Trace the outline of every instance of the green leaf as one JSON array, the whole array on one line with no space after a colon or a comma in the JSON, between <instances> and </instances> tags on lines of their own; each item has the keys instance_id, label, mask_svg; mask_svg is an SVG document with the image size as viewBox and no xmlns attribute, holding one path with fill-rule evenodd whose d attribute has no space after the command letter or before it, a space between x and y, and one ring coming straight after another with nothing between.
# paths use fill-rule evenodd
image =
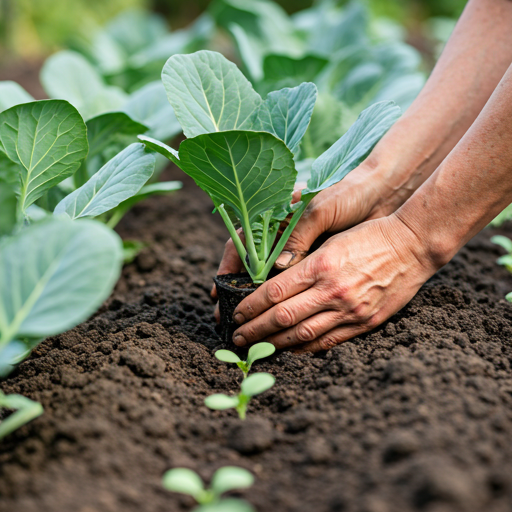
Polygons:
<instances>
[{"instance_id":1,"label":"green leaf","mask_svg":"<svg viewBox=\"0 0 512 512\"><path fill-rule=\"evenodd\" d=\"M237 396L228 396L224 394L213 394L205 399L205 405L211 409L218 410L223 410L237 407L239 400Z\"/></svg>"},{"instance_id":2,"label":"green leaf","mask_svg":"<svg viewBox=\"0 0 512 512\"><path fill-rule=\"evenodd\" d=\"M174 55L165 64L162 74L162 79L170 102L186 136L190 138L205 133L239 129L252 129L253 117L261 102L261 97L255 92L250 83L234 64L218 53L203 50L190 55Z\"/></svg>"},{"instance_id":3,"label":"green leaf","mask_svg":"<svg viewBox=\"0 0 512 512\"><path fill-rule=\"evenodd\" d=\"M292 153L296 153L303 136L308 127L316 100L317 96L317 91L316 86L312 83L304 83L299 86L294 88L286 88L270 93L261 105L254 124L254 129L259 130L266 131L275 135L280 139L283 140Z\"/></svg>"},{"instance_id":4,"label":"green leaf","mask_svg":"<svg viewBox=\"0 0 512 512\"><path fill-rule=\"evenodd\" d=\"M7 184L0 181L0 237L11 233L16 224L17 218L16 211L17 205L17 201L14 189Z\"/></svg>"},{"instance_id":5,"label":"green leaf","mask_svg":"<svg viewBox=\"0 0 512 512\"><path fill-rule=\"evenodd\" d=\"M15 412L0 422L0 439L41 415L44 411L42 405L21 395L5 395L0 392L0 408L2 407L10 409L15 409Z\"/></svg>"},{"instance_id":6,"label":"green leaf","mask_svg":"<svg viewBox=\"0 0 512 512\"><path fill-rule=\"evenodd\" d=\"M20 174L18 169L18 165L7 157L7 155L0 150L0 182L2 182L10 185L16 192L19 196L20 188Z\"/></svg>"},{"instance_id":7,"label":"green leaf","mask_svg":"<svg viewBox=\"0 0 512 512\"><path fill-rule=\"evenodd\" d=\"M185 468L175 468L166 472L163 477L163 485L167 490L186 494L195 497L201 494L204 490L204 486L203 482L197 473L192 470Z\"/></svg>"},{"instance_id":8,"label":"green leaf","mask_svg":"<svg viewBox=\"0 0 512 512\"><path fill-rule=\"evenodd\" d=\"M182 166L181 165L179 157L178 152L169 146L164 143L147 136L138 136L139 140L152 150L157 152L170 160L178 166Z\"/></svg>"},{"instance_id":9,"label":"green leaf","mask_svg":"<svg viewBox=\"0 0 512 512\"><path fill-rule=\"evenodd\" d=\"M109 295L120 273L122 257L120 238L99 222L89 221L73 222L54 218L30 226L4 242L0 254L0 347L14 338L42 338L66 331L89 317Z\"/></svg>"},{"instance_id":10,"label":"green leaf","mask_svg":"<svg viewBox=\"0 0 512 512\"><path fill-rule=\"evenodd\" d=\"M150 178L154 171L155 163L155 158L154 154L147 152L142 144L134 143L124 150L111 160L81 187L63 199L56 207L54 213L55 215L66 214L72 219L84 217L95 217L116 207L122 202L136 194Z\"/></svg>"},{"instance_id":11,"label":"green leaf","mask_svg":"<svg viewBox=\"0 0 512 512\"><path fill-rule=\"evenodd\" d=\"M18 340L13 340L6 344L3 349L0 349L0 378L4 378L14 369L15 361L24 359L25 355L27 352L26 344Z\"/></svg>"},{"instance_id":12,"label":"green leaf","mask_svg":"<svg viewBox=\"0 0 512 512\"><path fill-rule=\"evenodd\" d=\"M496 236L491 237L490 241L493 243L498 245L504 249L509 253L512 253L512 240L509 238L505 236L500 235L496 235Z\"/></svg>"},{"instance_id":13,"label":"green leaf","mask_svg":"<svg viewBox=\"0 0 512 512\"><path fill-rule=\"evenodd\" d=\"M213 503L199 506L192 511L194 512L256 512L253 506L244 500L239 499L235 498L229 498L220 501L217 503Z\"/></svg>"},{"instance_id":14,"label":"green leaf","mask_svg":"<svg viewBox=\"0 0 512 512\"><path fill-rule=\"evenodd\" d=\"M218 360L229 363L236 363L241 362L241 359L234 353L228 350L219 350L215 352L215 356Z\"/></svg>"},{"instance_id":15,"label":"green leaf","mask_svg":"<svg viewBox=\"0 0 512 512\"><path fill-rule=\"evenodd\" d=\"M507 301L512 303L512 292L509 292L505 297L505 298Z\"/></svg>"},{"instance_id":16,"label":"green leaf","mask_svg":"<svg viewBox=\"0 0 512 512\"><path fill-rule=\"evenodd\" d=\"M247 361L248 366L251 367L254 362L260 359L266 358L275 353L276 349L274 345L270 343L266 342L261 342L254 345L249 349Z\"/></svg>"},{"instance_id":17,"label":"green leaf","mask_svg":"<svg viewBox=\"0 0 512 512\"><path fill-rule=\"evenodd\" d=\"M23 211L46 191L75 172L86 155L88 148L85 124L76 109L66 101L58 100L44 100L22 105L19 105L0 113L0 148L17 166L21 183L19 198L21 211Z\"/></svg>"},{"instance_id":18,"label":"green leaf","mask_svg":"<svg viewBox=\"0 0 512 512\"><path fill-rule=\"evenodd\" d=\"M296 177L292 155L283 142L269 133L259 132L232 131L202 135L181 142L179 153L181 169L194 179L197 184L213 198L216 206L223 204L232 207L239 219L247 219L250 226L263 212L290 201Z\"/></svg>"},{"instance_id":19,"label":"green leaf","mask_svg":"<svg viewBox=\"0 0 512 512\"><path fill-rule=\"evenodd\" d=\"M362 112L352 127L328 150L315 160L312 166L312 175L307 184L307 189L303 192L303 196L307 194L314 194L338 182L363 161L380 139L400 116L400 109L392 102L381 102L371 106Z\"/></svg>"},{"instance_id":20,"label":"green leaf","mask_svg":"<svg viewBox=\"0 0 512 512\"><path fill-rule=\"evenodd\" d=\"M266 373L256 373L251 375L244 380L241 385L241 390L243 394L251 397L262 393L266 391L272 387L275 383L275 378L273 375Z\"/></svg>"},{"instance_id":21,"label":"green leaf","mask_svg":"<svg viewBox=\"0 0 512 512\"><path fill-rule=\"evenodd\" d=\"M126 264L133 262L133 261L144 248L148 246L148 244L140 241L134 240L123 240L123 262Z\"/></svg>"},{"instance_id":22,"label":"green leaf","mask_svg":"<svg viewBox=\"0 0 512 512\"><path fill-rule=\"evenodd\" d=\"M11 81L0 81L0 112L1 112L19 104L28 103L34 101L34 98L27 92L20 85L15 82Z\"/></svg>"},{"instance_id":23,"label":"green leaf","mask_svg":"<svg viewBox=\"0 0 512 512\"><path fill-rule=\"evenodd\" d=\"M250 488L254 483L254 476L248 470L238 467L230 466L226 466L217 470L212 477L211 486L212 490L218 495L221 495L226 492L232 490Z\"/></svg>"},{"instance_id":24,"label":"green leaf","mask_svg":"<svg viewBox=\"0 0 512 512\"><path fill-rule=\"evenodd\" d=\"M181 131L181 127L167 98L165 90L160 80L155 82L151 82L132 94L130 96L123 109L131 118L147 126L149 129L148 135L157 139L167 141L179 134Z\"/></svg>"}]
</instances>

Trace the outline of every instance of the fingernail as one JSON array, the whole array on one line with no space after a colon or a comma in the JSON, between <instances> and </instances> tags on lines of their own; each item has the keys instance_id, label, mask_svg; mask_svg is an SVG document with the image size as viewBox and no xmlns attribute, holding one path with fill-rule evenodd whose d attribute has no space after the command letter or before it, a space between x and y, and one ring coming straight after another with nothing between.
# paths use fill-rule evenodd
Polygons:
<instances>
[{"instance_id":1,"label":"fingernail","mask_svg":"<svg viewBox=\"0 0 512 512\"><path fill-rule=\"evenodd\" d=\"M233 316L233 320L239 325L244 323L245 322L245 318L243 314L241 313L237 313Z\"/></svg>"},{"instance_id":2,"label":"fingernail","mask_svg":"<svg viewBox=\"0 0 512 512\"><path fill-rule=\"evenodd\" d=\"M247 342L246 341L244 337L240 334L235 334L233 338L233 342L238 346L245 346Z\"/></svg>"},{"instance_id":3,"label":"fingernail","mask_svg":"<svg viewBox=\"0 0 512 512\"><path fill-rule=\"evenodd\" d=\"M278 267L284 268L288 266L291 262L294 257L294 254L288 251L283 251L276 260L275 265Z\"/></svg>"}]
</instances>

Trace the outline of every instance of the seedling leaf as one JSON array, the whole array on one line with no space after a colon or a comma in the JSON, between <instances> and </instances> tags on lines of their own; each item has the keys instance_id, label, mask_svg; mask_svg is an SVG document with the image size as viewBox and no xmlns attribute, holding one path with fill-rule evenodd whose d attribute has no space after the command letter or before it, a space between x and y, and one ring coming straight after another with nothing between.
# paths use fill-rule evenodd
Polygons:
<instances>
[{"instance_id":1,"label":"seedling leaf","mask_svg":"<svg viewBox=\"0 0 512 512\"><path fill-rule=\"evenodd\" d=\"M241 386L241 390L244 395L251 397L262 393L266 391L272 387L275 382L275 378L273 375L266 373L256 373L249 376L242 382Z\"/></svg>"},{"instance_id":2,"label":"seedling leaf","mask_svg":"<svg viewBox=\"0 0 512 512\"><path fill-rule=\"evenodd\" d=\"M56 207L54 213L55 215L66 214L72 219L87 217L94 217L113 209L126 199L130 198L140 190L153 174L155 165L155 155L145 150L142 144L134 143L114 157L81 187L64 198Z\"/></svg>"},{"instance_id":3,"label":"seedling leaf","mask_svg":"<svg viewBox=\"0 0 512 512\"><path fill-rule=\"evenodd\" d=\"M219 53L203 50L192 54L171 56L163 68L162 79L170 102L186 136L190 138L203 134L221 131L251 129L255 112L261 104L261 98L238 68Z\"/></svg>"},{"instance_id":4,"label":"seedling leaf","mask_svg":"<svg viewBox=\"0 0 512 512\"><path fill-rule=\"evenodd\" d=\"M391 100L374 104L363 111L347 133L340 138L335 144L319 157L315 161L312 166L312 174L307 184L307 188L303 192L303 196L316 193L338 182L365 159L379 140L400 116L401 110Z\"/></svg>"},{"instance_id":5,"label":"seedling leaf","mask_svg":"<svg viewBox=\"0 0 512 512\"><path fill-rule=\"evenodd\" d=\"M18 105L0 113L0 149L16 164L20 179L19 207L22 212L40 197L44 192L74 173L87 154L88 147L85 124L76 109L66 101L58 100L43 100L27 104Z\"/></svg>"},{"instance_id":6,"label":"seedling leaf","mask_svg":"<svg viewBox=\"0 0 512 512\"><path fill-rule=\"evenodd\" d=\"M254 478L252 473L242 468L230 466L226 466L217 470L212 477L211 486L213 491L218 495L220 495L228 491L236 489L244 489L252 486L254 482Z\"/></svg>"},{"instance_id":7,"label":"seedling leaf","mask_svg":"<svg viewBox=\"0 0 512 512\"><path fill-rule=\"evenodd\" d=\"M241 359L234 353L228 350L219 350L215 352L215 357L221 361L229 363L236 363L241 362Z\"/></svg>"},{"instance_id":8,"label":"seedling leaf","mask_svg":"<svg viewBox=\"0 0 512 512\"><path fill-rule=\"evenodd\" d=\"M246 501L234 498L228 498L221 501L217 503L213 503L199 506L192 512L255 512L255 508Z\"/></svg>"},{"instance_id":9,"label":"seedling leaf","mask_svg":"<svg viewBox=\"0 0 512 512\"><path fill-rule=\"evenodd\" d=\"M0 408L16 409L14 413L13 413L4 420L0 422L0 439L41 415L43 412L43 407L38 403L20 395L5 395L0 391Z\"/></svg>"},{"instance_id":10,"label":"seedling leaf","mask_svg":"<svg viewBox=\"0 0 512 512\"><path fill-rule=\"evenodd\" d=\"M261 342L254 345L250 348L248 353L247 364L250 368L255 361L261 359L268 357L274 353L276 349L274 345L270 343L266 342Z\"/></svg>"},{"instance_id":11,"label":"seedling leaf","mask_svg":"<svg viewBox=\"0 0 512 512\"><path fill-rule=\"evenodd\" d=\"M490 238L491 242L498 245L504 249L509 253L512 253L512 240L505 236L501 235L496 235Z\"/></svg>"},{"instance_id":12,"label":"seedling leaf","mask_svg":"<svg viewBox=\"0 0 512 512\"><path fill-rule=\"evenodd\" d=\"M232 408L236 408L239 403L239 398L236 396L228 396L224 394L213 394L205 399L205 405L211 409L218 410L223 410Z\"/></svg>"},{"instance_id":13,"label":"seedling leaf","mask_svg":"<svg viewBox=\"0 0 512 512\"><path fill-rule=\"evenodd\" d=\"M197 473L192 470L185 468L175 468L166 472L163 477L163 485L167 490L181 493L189 495L197 499L204 491L204 485L202 480Z\"/></svg>"}]
</instances>

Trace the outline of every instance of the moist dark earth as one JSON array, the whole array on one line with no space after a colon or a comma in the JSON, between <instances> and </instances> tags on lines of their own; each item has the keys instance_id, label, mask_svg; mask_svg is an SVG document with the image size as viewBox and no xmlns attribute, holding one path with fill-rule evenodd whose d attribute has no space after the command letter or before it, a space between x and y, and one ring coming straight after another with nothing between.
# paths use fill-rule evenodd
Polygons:
<instances>
[{"instance_id":1,"label":"moist dark earth","mask_svg":"<svg viewBox=\"0 0 512 512\"><path fill-rule=\"evenodd\" d=\"M67 333L47 340L1 385L5 393L22 393L44 404L44 415L0 442L0 512L178 512L192 510L192 499L163 490L160 476L168 469L182 465L196 470L207 480L219 466L234 465L250 469L257 478L253 489L238 494L253 503L259 512L380 512L419 511L435 512L512 511L512 306L502 298L512 287L512 277L495 262L501 250L489 242L491 231L482 232L424 286L408 306L376 330L317 356L278 353L254 367L276 375L276 386L250 403L247 421L241 422L232 411L209 411L202 402L212 392L235 392L240 380L240 371L213 358L213 350L221 343L216 333L209 292L227 233L205 195L186 179L184 190L172 196L151 198L128 214L119 227L121 236L150 244L125 270L113 295L93 318ZM182 178L177 171L167 171L166 178Z\"/></svg>"}]
</instances>

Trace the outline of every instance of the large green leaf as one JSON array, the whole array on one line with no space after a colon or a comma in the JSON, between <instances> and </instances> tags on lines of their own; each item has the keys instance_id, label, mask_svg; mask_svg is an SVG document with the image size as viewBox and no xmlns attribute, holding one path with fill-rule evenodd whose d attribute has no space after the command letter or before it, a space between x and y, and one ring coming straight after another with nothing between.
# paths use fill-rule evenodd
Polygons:
<instances>
[{"instance_id":1,"label":"large green leaf","mask_svg":"<svg viewBox=\"0 0 512 512\"><path fill-rule=\"evenodd\" d=\"M262 132L229 131L202 135L183 141L179 148L180 167L195 180L198 185L212 197L216 205L223 204L233 209L239 219L246 219L250 224L264 212L290 201L296 176L292 154L281 140L268 133Z\"/></svg>"},{"instance_id":2,"label":"large green leaf","mask_svg":"<svg viewBox=\"0 0 512 512\"><path fill-rule=\"evenodd\" d=\"M303 136L307 129L309 124L317 96L317 91L316 86L312 83L304 83L299 86L294 88L287 88L270 93L261 105L257 116L255 120L255 129L266 131L272 133L285 142L288 148L294 153L296 153Z\"/></svg>"},{"instance_id":3,"label":"large green leaf","mask_svg":"<svg viewBox=\"0 0 512 512\"><path fill-rule=\"evenodd\" d=\"M160 80L148 84L131 95L127 103L123 106L123 110L133 119L147 126L149 129L148 135L157 139L166 141L181 133L181 127L167 98L166 93L161 81Z\"/></svg>"},{"instance_id":4,"label":"large green leaf","mask_svg":"<svg viewBox=\"0 0 512 512\"><path fill-rule=\"evenodd\" d=\"M170 102L186 136L191 137L207 133L239 129L251 129L254 113L262 101L259 95L235 65L218 53L209 51L200 51L190 55L175 55L168 60L163 69L162 78Z\"/></svg>"},{"instance_id":5,"label":"large green leaf","mask_svg":"<svg viewBox=\"0 0 512 512\"><path fill-rule=\"evenodd\" d=\"M21 185L19 194L20 208L22 212L47 190L75 172L87 154L88 147L85 124L76 109L66 101L58 100L44 100L27 104L19 105L0 113L0 149L17 165Z\"/></svg>"},{"instance_id":6,"label":"large green leaf","mask_svg":"<svg viewBox=\"0 0 512 512\"><path fill-rule=\"evenodd\" d=\"M312 166L312 174L307 184L307 189L303 191L303 195L316 193L338 182L365 159L379 140L400 116L401 110L392 101L377 103L364 110L346 134L341 137L336 143L318 158L314 162Z\"/></svg>"},{"instance_id":7,"label":"large green leaf","mask_svg":"<svg viewBox=\"0 0 512 512\"><path fill-rule=\"evenodd\" d=\"M72 219L84 217L95 217L112 209L138 192L153 174L155 165L155 157L153 153L147 152L142 144L134 143L124 150L111 160L81 187L63 199L56 207L54 213L55 215L66 214Z\"/></svg>"},{"instance_id":8,"label":"large green leaf","mask_svg":"<svg viewBox=\"0 0 512 512\"><path fill-rule=\"evenodd\" d=\"M149 148L167 158L180 167L181 166L179 158L178 152L169 146L162 142L152 138L144 135L141 135L137 138L142 142Z\"/></svg>"},{"instance_id":9,"label":"large green leaf","mask_svg":"<svg viewBox=\"0 0 512 512\"><path fill-rule=\"evenodd\" d=\"M26 228L3 244L0 253L0 348L15 337L42 338L59 333L71 328L89 317L109 295L120 273L122 257L120 238L103 225L94 221L73 222L59 219L51 219Z\"/></svg>"},{"instance_id":10,"label":"large green leaf","mask_svg":"<svg viewBox=\"0 0 512 512\"><path fill-rule=\"evenodd\" d=\"M7 234L10 234L16 224L16 211L17 201L14 189L6 183L0 181L0 237Z\"/></svg>"},{"instance_id":11,"label":"large green leaf","mask_svg":"<svg viewBox=\"0 0 512 512\"><path fill-rule=\"evenodd\" d=\"M15 82L11 81L2 81L0 84L0 112L8 109L16 105L29 102L34 101L34 98L27 92L21 86Z\"/></svg>"}]
</instances>

